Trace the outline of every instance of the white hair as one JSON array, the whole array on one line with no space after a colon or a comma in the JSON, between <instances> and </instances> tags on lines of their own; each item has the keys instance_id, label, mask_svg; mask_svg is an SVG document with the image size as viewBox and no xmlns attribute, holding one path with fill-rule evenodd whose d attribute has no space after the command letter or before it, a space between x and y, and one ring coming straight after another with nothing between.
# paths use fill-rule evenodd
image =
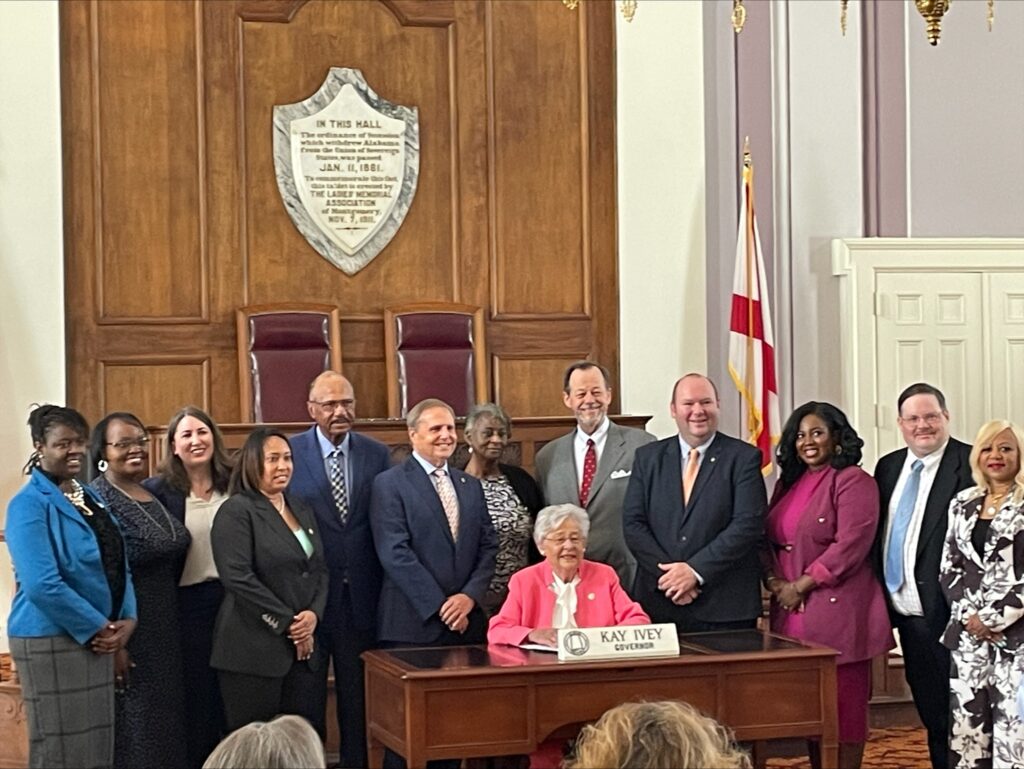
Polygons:
<instances>
[{"instance_id":1,"label":"white hair","mask_svg":"<svg viewBox=\"0 0 1024 769\"><path fill-rule=\"evenodd\" d=\"M323 769L327 766L324 749L319 737L308 721L297 715L281 715L268 722L253 722L236 730L223 739L206 760L201 769L245 769L258 766L262 769Z\"/></svg>"},{"instance_id":2,"label":"white hair","mask_svg":"<svg viewBox=\"0 0 1024 769\"><path fill-rule=\"evenodd\" d=\"M587 512L578 506L568 503L546 506L538 513L534 528L533 537L538 548L551 531L559 527L567 520L571 519L576 522L584 539L588 537L590 523Z\"/></svg>"}]
</instances>

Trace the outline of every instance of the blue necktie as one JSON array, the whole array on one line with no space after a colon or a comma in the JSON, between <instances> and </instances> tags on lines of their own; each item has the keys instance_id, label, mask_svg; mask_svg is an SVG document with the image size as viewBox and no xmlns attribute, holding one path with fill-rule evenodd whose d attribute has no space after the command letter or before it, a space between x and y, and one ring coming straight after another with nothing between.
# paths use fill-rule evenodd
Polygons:
<instances>
[{"instance_id":1,"label":"blue necktie","mask_svg":"<svg viewBox=\"0 0 1024 769\"><path fill-rule=\"evenodd\" d=\"M890 532L884 571L886 586L890 593L896 593L904 583L904 547L909 526L915 508L920 485L920 480L923 462L919 458L912 463L912 472L907 481L899 501Z\"/></svg>"}]
</instances>

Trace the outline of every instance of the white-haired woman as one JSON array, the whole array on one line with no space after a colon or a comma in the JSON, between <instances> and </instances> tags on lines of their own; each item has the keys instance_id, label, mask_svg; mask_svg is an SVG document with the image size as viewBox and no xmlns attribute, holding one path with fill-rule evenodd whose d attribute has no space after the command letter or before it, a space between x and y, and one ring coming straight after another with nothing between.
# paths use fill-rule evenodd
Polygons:
<instances>
[{"instance_id":1,"label":"white-haired woman","mask_svg":"<svg viewBox=\"0 0 1024 769\"><path fill-rule=\"evenodd\" d=\"M282 715L268 722L252 722L236 730L223 739L203 764L203 769L246 769L250 767L260 767L266 769L323 769L326 765L324 750L319 737L308 721L297 715Z\"/></svg>"},{"instance_id":2,"label":"white-haired woman","mask_svg":"<svg viewBox=\"0 0 1024 769\"><path fill-rule=\"evenodd\" d=\"M527 642L555 646L558 628L650 624L650 617L624 591L614 569L604 564L583 559L590 524L587 513L576 505L562 504L547 507L540 511L534 529L534 541L546 560L515 573L510 580L508 597L498 613L490 621L487 640L491 643L517 645Z\"/></svg>"},{"instance_id":3,"label":"white-haired woman","mask_svg":"<svg viewBox=\"0 0 1024 769\"><path fill-rule=\"evenodd\" d=\"M983 425L976 436L969 460L976 486L960 492L951 503L947 535L938 577L952 612L942 641L951 651L951 765L960 769L1024 766L1024 725L1014 697L1024 672L1024 472L1020 456L1024 445L1024 430L1008 421L996 420Z\"/></svg>"}]
</instances>

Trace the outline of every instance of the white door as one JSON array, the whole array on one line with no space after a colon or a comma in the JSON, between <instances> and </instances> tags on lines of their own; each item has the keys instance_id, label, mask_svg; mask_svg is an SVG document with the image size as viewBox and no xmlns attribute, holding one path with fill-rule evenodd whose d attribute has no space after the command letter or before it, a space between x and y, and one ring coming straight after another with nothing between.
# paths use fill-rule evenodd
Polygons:
<instances>
[{"instance_id":1,"label":"white door","mask_svg":"<svg viewBox=\"0 0 1024 769\"><path fill-rule=\"evenodd\" d=\"M876 445L878 456L904 446L896 422L896 403L899 393L910 384L923 381L936 386L945 394L950 415L952 435L970 443L979 426L988 418L990 402L985 373L986 349L985 309L983 305L985 276L979 272L880 272L876 273L875 345ZM1024 324L1017 329L1019 336L1024 337Z\"/></svg>"},{"instance_id":2,"label":"white door","mask_svg":"<svg viewBox=\"0 0 1024 769\"><path fill-rule=\"evenodd\" d=\"M1018 273L991 273L986 275L989 341L987 348L990 354L985 370L989 372L991 395L991 407L988 417L995 419L1009 419L1019 425L1024 423L1024 274Z\"/></svg>"}]
</instances>

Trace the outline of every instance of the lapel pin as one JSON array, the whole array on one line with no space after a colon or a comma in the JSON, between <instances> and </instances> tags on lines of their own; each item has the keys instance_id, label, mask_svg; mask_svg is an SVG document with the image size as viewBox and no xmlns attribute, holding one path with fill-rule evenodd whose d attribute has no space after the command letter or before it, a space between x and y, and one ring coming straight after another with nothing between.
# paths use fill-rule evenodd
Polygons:
<instances>
[{"instance_id":1,"label":"lapel pin","mask_svg":"<svg viewBox=\"0 0 1024 769\"><path fill-rule=\"evenodd\" d=\"M465 484L466 481L464 477L460 477L460 482L464 484Z\"/></svg>"},{"instance_id":2,"label":"lapel pin","mask_svg":"<svg viewBox=\"0 0 1024 769\"><path fill-rule=\"evenodd\" d=\"M314 533L312 528L309 528L308 531L309 534L312 535Z\"/></svg>"},{"instance_id":3,"label":"lapel pin","mask_svg":"<svg viewBox=\"0 0 1024 769\"><path fill-rule=\"evenodd\" d=\"M710 457L709 460L711 463L715 462L716 458L714 457Z\"/></svg>"}]
</instances>

